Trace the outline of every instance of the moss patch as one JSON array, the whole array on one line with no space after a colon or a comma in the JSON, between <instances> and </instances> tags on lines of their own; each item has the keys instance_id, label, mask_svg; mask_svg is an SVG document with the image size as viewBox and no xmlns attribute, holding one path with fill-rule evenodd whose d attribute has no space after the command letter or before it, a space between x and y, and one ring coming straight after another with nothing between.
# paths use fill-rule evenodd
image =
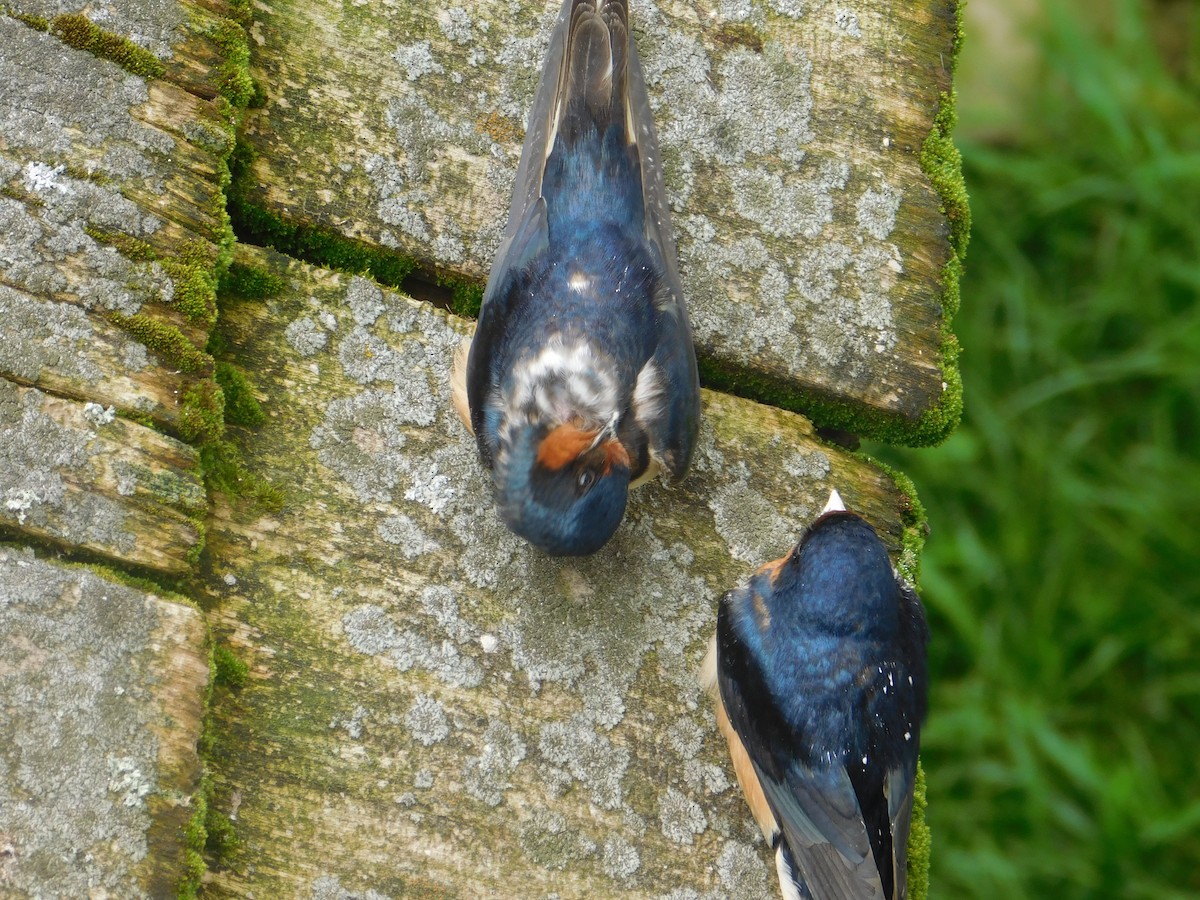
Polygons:
<instances>
[{"instance_id":1,"label":"moss patch","mask_svg":"<svg viewBox=\"0 0 1200 900\"><path fill-rule=\"evenodd\" d=\"M468 318L476 318L481 308L485 286L471 280L456 276L438 276L437 283L451 291L451 311L460 316Z\"/></svg>"},{"instance_id":2,"label":"moss patch","mask_svg":"<svg viewBox=\"0 0 1200 900\"><path fill-rule=\"evenodd\" d=\"M213 658L213 675L215 684L235 689L243 687L248 677L249 669L248 665L237 657L228 647L218 646L214 649Z\"/></svg>"},{"instance_id":3,"label":"moss patch","mask_svg":"<svg viewBox=\"0 0 1200 900\"><path fill-rule=\"evenodd\" d=\"M147 243L138 239L122 233L109 231L89 223L84 226L84 232L98 242L111 246L127 258L139 262L151 262L158 259L156 251Z\"/></svg>"},{"instance_id":4,"label":"moss patch","mask_svg":"<svg viewBox=\"0 0 1200 900\"><path fill-rule=\"evenodd\" d=\"M701 384L708 388L802 414L824 429L842 431L854 435L867 435L884 442L910 446L928 446L940 443L954 430L961 413L961 389L957 369L945 373L946 387L940 401L915 420L877 410L867 410L860 406L819 393L800 389L791 381L766 375L699 354L698 363Z\"/></svg>"},{"instance_id":5,"label":"moss patch","mask_svg":"<svg viewBox=\"0 0 1200 900\"><path fill-rule=\"evenodd\" d=\"M114 62L132 73L148 78L159 78L165 73L164 65L154 55L126 38L104 31L82 14L72 13L56 16L50 23L50 32L68 45Z\"/></svg>"},{"instance_id":6,"label":"moss patch","mask_svg":"<svg viewBox=\"0 0 1200 900\"><path fill-rule=\"evenodd\" d=\"M142 313L127 315L114 310L107 315L110 321L129 332L164 362L188 374L206 374L212 370L213 362L212 357L198 349L178 328Z\"/></svg>"},{"instance_id":7,"label":"moss patch","mask_svg":"<svg viewBox=\"0 0 1200 900\"><path fill-rule=\"evenodd\" d=\"M240 109L248 106L255 93L255 85L250 75L249 68L250 53L245 30L239 22L228 19L219 19L204 33L222 52L223 60L214 72L217 88L223 97Z\"/></svg>"},{"instance_id":8,"label":"moss patch","mask_svg":"<svg viewBox=\"0 0 1200 900\"><path fill-rule=\"evenodd\" d=\"M48 31L50 27L50 21L43 16L16 12L10 8L5 7L4 11L9 15L28 26L42 32Z\"/></svg>"},{"instance_id":9,"label":"moss patch","mask_svg":"<svg viewBox=\"0 0 1200 900\"><path fill-rule=\"evenodd\" d=\"M286 286L286 281L281 277L263 268L234 262L228 268L221 277L217 290L221 296L231 296L238 299L261 300L281 293Z\"/></svg>"},{"instance_id":10,"label":"moss patch","mask_svg":"<svg viewBox=\"0 0 1200 900\"><path fill-rule=\"evenodd\" d=\"M256 427L266 419L260 405L254 395L249 381L244 373L230 362L220 362L216 364L215 377L224 395L225 420L227 424L249 427Z\"/></svg>"},{"instance_id":11,"label":"moss patch","mask_svg":"<svg viewBox=\"0 0 1200 900\"><path fill-rule=\"evenodd\" d=\"M184 394L177 426L182 438L191 443L202 443L220 440L224 434L224 414L225 404L223 391L214 378L205 378L194 383Z\"/></svg>"},{"instance_id":12,"label":"moss patch","mask_svg":"<svg viewBox=\"0 0 1200 900\"><path fill-rule=\"evenodd\" d=\"M239 143L230 159L231 183L228 195L228 208L234 232L241 241L262 246L267 246L312 264L354 274L368 274L380 283L396 288L417 266L412 258L391 250L371 248L325 227L289 222L255 204L246 197L246 185L250 183L254 153L245 143Z\"/></svg>"},{"instance_id":13,"label":"moss patch","mask_svg":"<svg viewBox=\"0 0 1200 900\"><path fill-rule=\"evenodd\" d=\"M201 470L204 480L210 491L219 491L230 496L247 498L267 511L278 511L284 505L284 495L281 490L256 474L249 472L243 462L241 451L231 440L220 440L201 446L200 451Z\"/></svg>"},{"instance_id":14,"label":"moss patch","mask_svg":"<svg viewBox=\"0 0 1200 900\"><path fill-rule=\"evenodd\" d=\"M932 841L931 833L925 817L927 805L926 778L919 760L914 789L913 811L908 844L907 866L908 880L908 897L912 900L925 900L928 894Z\"/></svg>"}]
</instances>

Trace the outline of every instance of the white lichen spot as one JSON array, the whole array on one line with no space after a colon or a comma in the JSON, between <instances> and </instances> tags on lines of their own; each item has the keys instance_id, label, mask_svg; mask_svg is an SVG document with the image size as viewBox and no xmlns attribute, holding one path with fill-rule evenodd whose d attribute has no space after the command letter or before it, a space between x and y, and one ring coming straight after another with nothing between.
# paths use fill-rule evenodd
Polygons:
<instances>
[{"instance_id":1,"label":"white lichen spot","mask_svg":"<svg viewBox=\"0 0 1200 900\"><path fill-rule=\"evenodd\" d=\"M493 807L499 805L503 798L503 793L509 786L509 779L526 756L526 747L519 734L502 721L492 718L483 736L482 754L467 759L463 774L465 786L468 794Z\"/></svg>"},{"instance_id":2,"label":"white lichen spot","mask_svg":"<svg viewBox=\"0 0 1200 900\"><path fill-rule=\"evenodd\" d=\"M351 891L343 887L338 876L322 876L312 882L308 900L391 900L388 896L371 889L364 891Z\"/></svg>"},{"instance_id":3,"label":"white lichen spot","mask_svg":"<svg viewBox=\"0 0 1200 900\"><path fill-rule=\"evenodd\" d=\"M861 38L863 34L860 26L858 17L853 11L843 8L838 8L835 12L835 24L838 30L847 35L854 38Z\"/></svg>"},{"instance_id":4,"label":"white lichen spot","mask_svg":"<svg viewBox=\"0 0 1200 900\"><path fill-rule=\"evenodd\" d=\"M418 694L416 700L405 716L405 724L415 739L425 746L430 746L446 739L450 733L450 725L443 705L436 699L424 694Z\"/></svg>"},{"instance_id":5,"label":"white lichen spot","mask_svg":"<svg viewBox=\"0 0 1200 900\"><path fill-rule=\"evenodd\" d=\"M778 14L796 19L801 18L805 12L806 6L805 0L769 0L768 4L771 10Z\"/></svg>"},{"instance_id":6,"label":"white lichen spot","mask_svg":"<svg viewBox=\"0 0 1200 900\"><path fill-rule=\"evenodd\" d=\"M901 200L901 191L886 183L878 190L868 188L861 196L856 207L857 220L859 227L878 240L884 240L890 235L895 226L896 217Z\"/></svg>"},{"instance_id":7,"label":"white lichen spot","mask_svg":"<svg viewBox=\"0 0 1200 900\"><path fill-rule=\"evenodd\" d=\"M695 836L704 832L708 824L707 819L700 805L673 788L669 788L659 799L659 815L662 833L671 841L685 845L693 844Z\"/></svg>"},{"instance_id":8,"label":"white lichen spot","mask_svg":"<svg viewBox=\"0 0 1200 900\"><path fill-rule=\"evenodd\" d=\"M30 162L26 167L23 179L25 187L32 193L45 193L52 190L61 194L72 194L74 190L69 179L63 179L65 165L60 165L53 167L41 162Z\"/></svg>"},{"instance_id":9,"label":"white lichen spot","mask_svg":"<svg viewBox=\"0 0 1200 900\"><path fill-rule=\"evenodd\" d=\"M110 405L107 409L100 404L92 402L89 402L84 405L83 413L86 418L98 427L112 423L116 417L116 409Z\"/></svg>"},{"instance_id":10,"label":"white lichen spot","mask_svg":"<svg viewBox=\"0 0 1200 900\"><path fill-rule=\"evenodd\" d=\"M767 896L769 888L768 870L762 863L760 855L753 847L739 841L727 841L718 857L717 864L718 875L726 896L745 898Z\"/></svg>"},{"instance_id":11,"label":"white lichen spot","mask_svg":"<svg viewBox=\"0 0 1200 900\"><path fill-rule=\"evenodd\" d=\"M137 760L127 757L111 757L107 759L109 775L108 791L121 795L121 804L127 807L141 807L144 803L144 799L154 787L153 781L142 773Z\"/></svg>"},{"instance_id":12,"label":"white lichen spot","mask_svg":"<svg viewBox=\"0 0 1200 900\"><path fill-rule=\"evenodd\" d=\"M400 514L381 521L376 528L377 535L387 543L398 547L401 554L406 560L412 562L429 553L435 552L441 549L441 545L422 530L413 519L406 515Z\"/></svg>"},{"instance_id":13,"label":"white lichen spot","mask_svg":"<svg viewBox=\"0 0 1200 900\"><path fill-rule=\"evenodd\" d=\"M640 856L636 847L619 835L612 835L605 842L601 856L601 869L610 877L617 880L625 880L630 878L640 869Z\"/></svg>"},{"instance_id":14,"label":"white lichen spot","mask_svg":"<svg viewBox=\"0 0 1200 900\"><path fill-rule=\"evenodd\" d=\"M415 81L426 74L440 74L444 72L444 68L433 57L430 40L425 40L406 45L401 45L391 56L406 73L408 81Z\"/></svg>"},{"instance_id":15,"label":"white lichen spot","mask_svg":"<svg viewBox=\"0 0 1200 900\"><path fill-rule=\"evenodd\" d=\"M361 326L372 325L386 309L383 294L379 286L370 280L356 275L351 279L345 295L345 302L350 309L355 321Z\"/></svg>"},{"instance_id":16,"label":"white lichen spot","mask_svg":"<svg viewBox=\"0 0 1200 900\"><path fill-rule=\"evenodd\" d=\"M574 779L589 789L592 801L603 809L617 809L621 805L623 793L622 782L631 757L627 748L616 745L587 726L580 718L576 717L569 722L547 724L542 727L539 736L539 752L553 766L549 773L552 782L557 780L564 788Z\"/></svg>"},{"instance_id":17,"label":"white lichen spot","mask_svg":"<svg viewBox=\"0 0 1200 900\"><path fill-rule=\"evenodd\" d=\"M284 335L289 345L302 356L309 357L324 349L328 341L328 334L324 331L310 317L302 317L293 321L285 328Z\"/></svg>"},{"instance_id":18,"label":"white lichen spot","mask_svg":"<svg viewBox=\"0 0 1200 900\"><path fill-rule=\"evenodd\" d=\"M461 7L453 7L440 11L437 16L439 27L446 38L454 43L462 45L469 44L473 36L473 30L471 18L467 11Z\"/></svg>"}]
</instances>

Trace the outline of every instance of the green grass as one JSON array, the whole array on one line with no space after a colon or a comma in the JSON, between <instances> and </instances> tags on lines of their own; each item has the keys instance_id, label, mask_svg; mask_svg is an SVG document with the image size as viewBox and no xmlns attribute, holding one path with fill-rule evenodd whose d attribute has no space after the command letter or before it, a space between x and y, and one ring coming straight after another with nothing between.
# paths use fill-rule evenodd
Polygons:
<instances>
[{"instance_id":1,"label":"green grass","mask_svg":"<svg viewBox=\"0 0 1200 900\"><path fill-rule=\"evenodd\" d=\"M1067 0L1044 3L1043 74L1013 131L1026 137L1000 146L961 142L975 223L956 325L964 348L965 417L957 433L939 449L908 451L870 448L914 478L932 528L922 564L923 595L930 613L935 684L922 755L929 781L929 820L935 840L930 898L1175 898L1200 896L1200 508L1200 100L1168 75L1146 30L1149 15L1133 0L1113 0L1105 32L1074 14ZM970 109L969 85L961 85L960 112Z\"/></svg>"}]
</instances>

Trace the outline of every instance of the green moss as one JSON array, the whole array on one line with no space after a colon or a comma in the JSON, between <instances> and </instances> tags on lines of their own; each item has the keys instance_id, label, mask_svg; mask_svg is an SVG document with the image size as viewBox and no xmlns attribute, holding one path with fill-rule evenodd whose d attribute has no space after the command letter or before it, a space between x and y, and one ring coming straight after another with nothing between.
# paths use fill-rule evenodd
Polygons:
<instances>
[{"instance_id":1,"label":"green moss","mask_svg":"<svg viewBox=\"0 0 1200 900\"><path fill-rule=\"evenodd\" d=\"M961 392L955 393L958 377L957 369L944 373L947 386L937 404L914 420L902 415L867 409L847 401L814 391L803 390L793 382L727 364L708 356L698 356L698 364L702 386L805 415L820 427L869 436L880 441L910 446L930 446L942 442L957 424L961 411Z\"/></svg>"},{"instance_id":2,"label":"green moss","mask_svg":"<svg viewBox=\"0 0 1200 900\"><path fill-rule=\"evenodd\" d=\"M127 315L113 310L108 315L110 321L129 332L165 363L188 374L203 374L212 370L213 358L200 350L176 327L142 313Z\"/></svg>"},{"instance_id":3,"label":"green moss","mask_svg":"<svg viewBox=\"0 0 1200 900\"><path fill-rule=\"evenodd\" d=\"M141 262L152 262L157 260L158 256L155 250L148 244L138 239L122 233L110 231L89 223L84 226L84 232L98 242L111 246L118 250L121 254L134 261Z\"/></svg>"},{"instance_id":4,"label":"green moss","mask_svg":"<svg viewBox=\"0 0 1200 900\"><path fill-rule=\"evenodd\" d=\"M216 321L216 284L211 268L190 265L180 260L171 260L163 263L163 267L174 282L172 305L182 311L189 321L207 330L213 327Z\"/></svg>"},{"instance_id":5,"label":"green moss","mask_svg":"<svg viewBox=\"0 0 1200 900\"><path fill-rule=\"evenodd\" d=\"M210 803L208 807L208 815L205 822L207 835L206 850L208 855L214 862L219 863L229 860L238 849L239 843L235 828L229 817L221 813Z\"/></svg>"},{"instance_id":6,"label":"green moss","mask_svg":"<svg viewBox=\"0 0 1200 900\"><path fill-rule=\"evenodd\" d=\"M253 152L245 143L239 143L230 159L231 180L228 208L235 234L242 241L272 248L315 265L355 274L368 274L380 283L397 288L417 265L413 259L400 253L382 248L371 248L325 227L289 222L249 200L246 196L247 186L252 183Z\"/></svg>"},{"instance_id":7,"label":"green moss","mask_svg":"<svg viewBox=\"0 0 1200 900\"><path fill-rule=\"evenodd\" d=\"M482 303L485 286L464 278L456 276L445 275L437 278L438 285L451 289L452 295L451 308L454 313L463 317L474 318L478 316Z\"/></svg>"},{"instance_id":8,"label":"green moss","mask_svg":"<svg viewBox=\"0 0 1200 900\"><path fill-rule=\"evenodd\" d=\"M200 886L207 867L201 854L189 848L185 851L184 872L177 894L178 900L195 900L199 895Z\"/></svg>"},{"instance_id":9,"label":"green moss","mask_svg":"<svg viewBox=\"0 0 1200 900\"><path fill-rule=\"evenodd\" d=\"M961 156L952 139L953 130L957 120L955 92L951 91L940 96L933 128L922 145L920 163L923 171L930 180L942 203L942 209L950 224L950 244L960 259L965 255L970 232L970 218L969 201L962 173Z\"/></svg>"},{"instance_id":10,"label":"green moss","mask_svg":"<svg viewBox=\"0 0 1200 900\"><path fill-rule=\"evenodd\" d=\"M191 522L197 534L197 541L188 551L185 558L187 565L193 569L197 567L205 549L207 540L207 525L201 518L193 518Z\"/></svg>"},{"instance_id":11,"label":"green moss","mask_svg":"<svg viewBox=\"0 0 1200 900\"><path fill-rule=\"evenodd\" d=\"M278 511L284 504L283 492L259 476L246 470L239 448L228 439L204 445L199 449L202 475L210 491L218 491L233 497L246 497L265 510Z\"/></svg>"},{"instance_id":12,"label":"green moss","mask_svg":"<svg viewBox=\"0 0 1200 900\"><path fill-rule=\"evenodd\" d=\"M256 92L249 71L250 53L245 29L236 21L221 18L206 30L205 36L214 42L222 52L224 58L215 71L216 85L222 96L235 106L241 108L246 107Z\"/></svg>"},{"instance_id":13,"label":"green moss","mask_svg":"<svg viewBox=\"0 0 1200 900\"><path fill-rule=\"evenodd\" d=\"M219 295L229 295L240 299L260 300L279 294L285 289L286 283L283 278L261 267L234 262L229 267L221 278L218 288Z\"/></svg>"},{"instance_id":14,"label":"green moss","mask_svg":"<svg viewBox=\"0 0 1200 900\"><path fill-rule=\"evenodd\" d=\"M249 672L249 666L237 657L230 649L224 646L216 646L213 655L213 676L216 684L235 689L241 688L245 685Z\"/></svg>"},{"instance_id":15,"label":"green moss","mask_svg":"<svg viewBox=\"0 0 1200 900\"><path fill-rule=\"evenodd\" d=\"M252 0L228 0L228 7L231 19L244 27L248 27L252 24L253 18L253 4Z\"/></svg>"},{"instance_id":16,"label":"green moss","mask_svg":"<svg viewBox=\"0 0 1200 900\"><path fill-rule=\"evenodd\" d=\"M104 31L82 14L72 13L56 16L51 23L50 31L68 45L114 62L132 73L148 78L159 78L165 73L164 65L154 55L126 38Z\"/></svg>"},{"instance_id":17,"label":"green moss","mask_svg":"<svg viewBox=\"0 0 1200 900\"><path fill-rule=\"evenodd\" d=\"M43 32L49 31L50 23L44 16L15 12L10 8L6 8L6 12L13 17L30 27Z\"/></svg>"},{"instance_id":18,"label":"green moss","mask_svg":"<svg viewBox=\"0 0 1200 900\"><path fill-rule=\"evenodd\" d=\"M914 789L913 810L907 852L908 894L909 900L925 900L928 894L932 841L931 833L926 820L927 797L925 773L919 760Z\"/></svg>"},{"instance_id":19,"label":"green moss","mask_svg":"<svg viewBox=\"0 0 1200 900\"><path fill-rule=\"evenodd\" d=\"M220 440L224 434L224 397L222 389L213 378L204 378L193 383L184 393L178 420L178 430L183 439L192 443L206 443Z\"/></svg>"},{"instance_id":20,"label":"green moss","mask_svg":"<svg viewBox=\"0 0 1200 900\"><path fill-rule=\"evenodd\" d=\"M266 419L260 405L254 396L249 381L243 372L232 364L225 362L220 362L216 364L215 377L223 392L225 399L225 423L249 427L257 427Z\"/></svg>"}]
</instances>

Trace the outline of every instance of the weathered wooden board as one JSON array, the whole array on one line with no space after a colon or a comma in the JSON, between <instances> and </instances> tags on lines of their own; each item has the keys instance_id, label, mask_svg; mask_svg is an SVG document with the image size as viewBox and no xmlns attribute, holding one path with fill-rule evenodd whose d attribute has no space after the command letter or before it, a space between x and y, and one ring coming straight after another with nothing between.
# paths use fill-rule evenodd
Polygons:
<instances>
[{"instance_id":1,"label":"weathered wooden board","mask_svg":"<svg viewBox=\"0 0 1200 900\"><path fill-rule=\"evenodd\" d=\"M183 869L183 832L192 812L188 804L201 776L196 749L209 673L206 626L196 610L120 584L81 567L67 567L40 560L30 551L0 544L0 781L0 895L7 897L172 898Z\"/></svg>"},{"instance_id":2,"label":"weathered wooden board","mask_svg":"<svg viewBox=\"0 0 1200 900\"><path fill-rule=\"evenodd\" d=\"M179 372L153 364L145 346L103 317L70 304L42 299L0 284L0 377L82 400L93 401L105 407L114 406L125 413L144 414L170 425L176 424L181 396L187 381Z\"/></svg>"},{"instance_id":3,"label":"weathered wooden board","mask_svg":"<svg viewBox=\"0 0 1200 900\"><path fill-rule=\"evenodd\" d=\"M637 0L630 11L655 110L695 336L710 378L743 382L779 403L804 407L828 422L916 444L941 438L957 420L960 398L944 300L954 278L947 217L919 159L954 66L957 0L868 0L848 5L832 0L746 0L734 3ZM266 106L248 116L246 134L258 157L242 190L252 203L289 222L321 226L378 247L397 249L436 270L482 281L500 239L527 115L559 0L375 3L281 0L256 6L254 66L268 94Z\"/></svg>"},{"instance_id":4,"label":"weathered wooden board","mask_svg":"<svg viewBox=\"0 0 1200 900\"><path fill-rule=\"evenodd\" d=\"M181 574L189 569L189 553L201 540L196 519L206 508L206 494L198 476L196 453L192 448L141 425L116 417L114 409L59 398L0 379L0 525L8 531L87 550L119 561L172 574Z\"/></svg>"},{"instance_id":5,"label":"weathered wooden board","mask_svg":"<svg viewBox=\"0 0 1200 900\"><path fill-rule=\"evenodd\" d=\"M162 76L200 97L212 98L229 91L231 79L235 77L230 66L230 52L240 42L244 47L245 37L239 26L229 18L232 14L229 4L221 0L153 0L149 2L89 2L85 0L11 0L6 5L12 14L32 20L43 19L55 33L82 30L77 22L65 21L61 17L83 17L108 34L117 36L148 52L161 66Z\"/></svg>"},{"instance_id":6,"label":"weathered wooden board","mask_svg":"<svg viewBox=\"0 0 1200 900\"><path fill-rule=\"evenodd\" d=\"M0 374L62 394L146 416L170 430L179 427L180 404L196 378L211 375L211 361L202 353L215 312L214 291L218 245L228 239L221 176L232 139L230 125L216 105L173 85L140 77L7 15L0 15L0 84L0 232L0 303L7 313L0 322Z\"/></svg>"},{"instance_id":7,"label":"weathered wooden board","mask_svg":"<svg viewBox=\"0 0 1200 900\"><path fill-rule=\"evenodd\" d=\"M27 187L45 203L57 192L60 201L103 214L103 195L57 179L62 174L110 189L108 195L119 204L118 194L139 205L140 217L98 225L149 242L167 219L192 232L192 236L218 240L223 237L222 196L217 177L218 158L228 147L227 126L214 105L175 86L135 76L113 63L68 47L54 37L0 15L0 38L6 51L0 57L0 77L7 88L0 97L0 150L20 162ZM177 238L166 245L178 251ZM16 173L5 172L5 183Z\"/></svg>"},{"instance_id":8,"label":"weathered wooden board","mask_svg":"<svg viewBox=\"0 0 1200 900\"><path fill-rule=\"evenodd\" d=\"M544 557L505 530L494 511L489 479L448 399L449 361L468 324L361 279L320 271L272 253L241 248L238 258L284 275L289 289L268 302L235 304L222 315L239 359L254 374L268 420L247 442L248 466L283 490L285 508L272 514L219 500L209 530L208 599L215 629L251 666L247 687L214 710L216 802L234 818L242 850L210 873L212 896L530 897L683 896L775 897L773 865L736 789L711 708L695 679L721 595L754 565L785 553L834 487L877 524L894 551L913 543L903 523L910 501L878 468L817 440L807 420L713 392L704 394L704 422L693 471L684 484L653 483L636 493L615 539L595 557L564 561Z\"/></svg>"}]
</instances>

